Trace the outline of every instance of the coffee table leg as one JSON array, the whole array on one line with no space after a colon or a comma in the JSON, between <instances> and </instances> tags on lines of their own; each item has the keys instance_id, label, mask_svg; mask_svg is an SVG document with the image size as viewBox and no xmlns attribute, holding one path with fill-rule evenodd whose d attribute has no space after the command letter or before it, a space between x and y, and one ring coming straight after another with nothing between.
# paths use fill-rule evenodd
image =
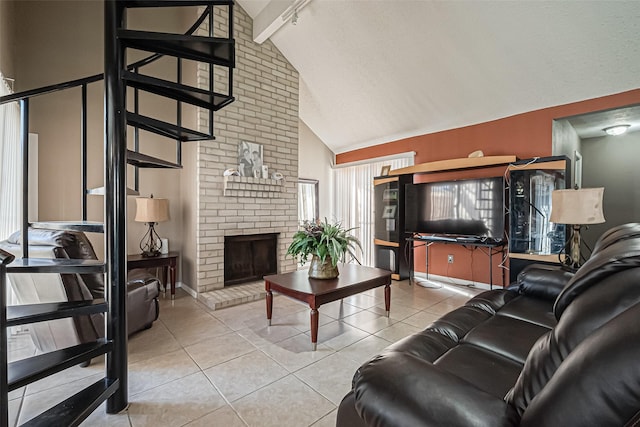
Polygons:
<instances>
[{"instance_id":1,"label":"coffee table leg","mask_svg":"<svg viewBox=\"0 0 640 427\"><path fill-rule=\"evenodd\" d=\"M268 326L271 326L272 312L273 296L271 291L267 289L266 296L266 304L267 312Z\"/></svg>"},{"instance_id":2,"label":"coffee table leg","mask_svg":"<svg viewBox=\"0 0 640 427\"><path fill-rule=\"evenodd\" d=\"M389 317L390 311L390 295L391 293L389 284L388 283L385 287L384 293L385 297L385 304L386 316Z\"/></svg>"},{"instance_id":3,"label":"coffee table leg","mask_svg":"<svg viewBox=\"0 0 640 427\"><path fill-rule=\"evenodd\" d=\"M311 315L310 313L311 321L311 332L312 350L316 352L317 346L318 324L319 319L318 310L316 309L311 309Z\"/></svg>"}]
</instances>

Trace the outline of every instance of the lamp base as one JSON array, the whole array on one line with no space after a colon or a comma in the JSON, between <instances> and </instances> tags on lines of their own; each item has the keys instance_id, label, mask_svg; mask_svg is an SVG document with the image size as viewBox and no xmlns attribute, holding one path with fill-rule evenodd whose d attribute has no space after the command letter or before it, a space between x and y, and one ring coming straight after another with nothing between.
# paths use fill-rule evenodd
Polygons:
<instances>
[{"instance_id":1,"label":"lamp base","mask_svg":"<svg viewBox=\"0 0 640 427\"><path fill-rule=\"evenodd\" d=\"M140 254L144 257L157 257L160 255L160 251L147 252L145 251Z\"/></svg>"},{"instance_id":2,"label":"lamp base","mask_svg":"<svg viewBox=\"0 0 640 427\"><path fill-rule=\"evenodd\" d=\"M162 242L159 236L155 231L154 227L155 223L149 222L148 224L149 228L143 237L140 243L140 248L142 251L142 257L156 257L160 255L160 250L162 247Z\"/></svg>"},{"instance_id":3,"label":"lamp base","mask_svg":"<svg viewBox=\"0 0 640 427\"><path fill-rule=\"evenodd\" d=\"M567 258L566 262L567 266L573 269L579 269L581 265L581 246L580 225L572 225L572 234L570 244L570 251Z\"/></svg>"}]
</instances>

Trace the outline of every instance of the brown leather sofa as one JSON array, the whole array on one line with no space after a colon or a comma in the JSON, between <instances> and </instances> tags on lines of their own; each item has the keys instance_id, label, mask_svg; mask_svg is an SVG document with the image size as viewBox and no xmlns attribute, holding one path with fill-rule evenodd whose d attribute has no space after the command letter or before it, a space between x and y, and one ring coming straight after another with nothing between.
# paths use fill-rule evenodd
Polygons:
<instances>
[{"instance_id":1,"label":"brown leather sofa","mask_svg":"<svg viewBox=\"0 0 640 427\"><path fill-rule=\"evenodd\" d=\"M344 398L338 410L337 423L338 427L381 426L635 426L640 424L640 243L640 224L627 224L609 230L599 239L589 260L575 273L542 266L531 266L522 272L515 283L507 289L484 292L468 301L464 306L445 315L422 331L397 342L360 367L353 378L353 388Z\"/></svg>"},{"instance_id":2,"label":"brown leather sofa","mask_svg":"<svg viewBox=\"0 0 640 427\"><path fill-rule=\"evenodd\" d=\"M47 273L29 274L8 274L11 288L20 304L104 299L104 274L59 274ZM104 315L100 314L77 316L29 325L29 331L37 348L43 352L47 352L86 342L92 342L105 334ZM159 280L144 269L129 271L127 287L127 318L129 334L151 327L153 322L158 318L159 310L158 302ZM38 258L98 259L90 242L84 233L79 232L38 229L29 229L29 257ZM21 232L16 232L4 241L0 242L0 248L13 254L18 258L22 256L21 245Z\"/></svg>"}]
</instances>

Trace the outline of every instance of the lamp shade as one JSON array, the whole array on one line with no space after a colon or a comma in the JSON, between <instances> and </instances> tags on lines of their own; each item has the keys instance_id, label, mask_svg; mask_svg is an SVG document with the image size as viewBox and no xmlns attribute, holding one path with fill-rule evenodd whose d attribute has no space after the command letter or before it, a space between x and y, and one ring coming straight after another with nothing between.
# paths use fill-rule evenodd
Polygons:
<instances>
[{"instance_id":1,"label":"lamp shade","mask_svg":"<svg viewBox=\"0 0 640 427\"><path fill-rule=\"evenodd\" d=\"M597 188L591 188L558 190L552 191L552 207L550 221L554 223L577 225L595 224L605 222L602 208L604 188L601 187Z\"/></svg>"},{"instance_id":2,"label":"lamp shade","mask_svg":"<svg viewBox=\"0 0 640 427\"><path fill-rule=\"evenodd\" d=\"M169 203L168 199L160 198L148 198L140 197L136 199L136 214L134 219L136 222L153 223L166 221L170 219L169 214Z\"/></svg>"}]
</instances>

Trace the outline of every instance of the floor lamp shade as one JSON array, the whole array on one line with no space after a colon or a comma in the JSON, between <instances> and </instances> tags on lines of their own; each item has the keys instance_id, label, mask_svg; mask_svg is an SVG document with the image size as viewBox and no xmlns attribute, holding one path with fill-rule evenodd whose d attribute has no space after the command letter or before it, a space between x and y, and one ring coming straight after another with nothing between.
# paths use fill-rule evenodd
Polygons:
<instances>
[{"instance_id":1,"label":"floor lamp shade","mask_svg":"<svg viewBox=\"0 0 640 427\"><path fill-rule=\"evenodd\" d=\"M576 189L556 190L552 192L552 208L550 217L550 221L554 223L567 224L572 226L572 235L569 248L568 264L574 268L579 268L581 264L580 239L580 229L582 225L603 223L605 220L602 209L604 188L590 188Z\"/></svg>"},{"instance_id":2,"label":"floor lamp shade","mask_svg":"<svg viewBox=\"0 0 640 427\"><path fill-rule=\"evenodd\" d=\"M550 222L563 224L578 225L596 224L605 222L602 208L604 188L600 187L598 188L591 188L558 190L552 191L552 209L550 218Z\"/></svg>"}]
</instances>

